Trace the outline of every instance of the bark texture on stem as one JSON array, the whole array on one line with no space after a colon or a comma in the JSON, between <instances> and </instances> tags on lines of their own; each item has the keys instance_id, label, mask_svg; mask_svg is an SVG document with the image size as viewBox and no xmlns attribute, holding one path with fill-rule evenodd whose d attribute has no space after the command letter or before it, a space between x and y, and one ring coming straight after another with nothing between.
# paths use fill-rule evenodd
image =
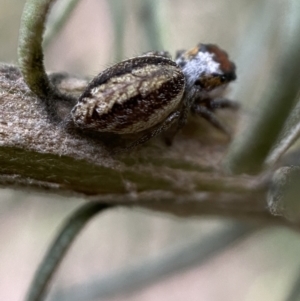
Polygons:
<instances>
[{"instance_id":1,"label":"bark texture on stem","mask_svg":"<svg viewBox=\"0 0 300 301\"><path fill-rule=\"evenodd\" d=\"M32 189L46 189L59 194L77 194L96 201L104 198L116 203L141 206L186 216L202 214L245 216L266 220L274 220L266 208L266 199L267 181L260 176L229 176L224 174L220 168L220 163L226 151L229 142L226 137L201 120L193 119L175 139L173 146L167 147L159 137L129 153L112 156L112 149L134 137L121 138L114 136L80 131L74 128L69 118L69 112L75 103L52 98L53 107L61 118L61 122L51 120L43 103L27 88L18 69L14 66L0 65L0 184L4 186L10 185ZM63 74L50 76L61 91L76 96L83 90L87 83L86 79L80 79ZM237 119L237 111L221 116L226 122Z\"/></svg>"}]
</instances>

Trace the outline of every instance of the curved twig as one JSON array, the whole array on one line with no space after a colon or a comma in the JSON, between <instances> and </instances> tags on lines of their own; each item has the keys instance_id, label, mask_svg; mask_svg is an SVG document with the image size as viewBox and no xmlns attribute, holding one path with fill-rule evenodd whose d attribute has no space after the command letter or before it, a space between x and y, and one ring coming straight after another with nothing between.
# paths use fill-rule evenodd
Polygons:
<instances>
[{"instance_id":1,"label":"curved twig","mask_svg":"<svg viewBox=\"0 0 300 301\"><path fill-rule=\"evenodd\" d=\"M300 136L300 102L298 102L295 108L292 112L285 124L285 125L277 143L274 147L267 159L265 163L269 166L273 166L285 153L294 143Z\"/></svg>"},{"instance_id":2,"label":"curved twig","mask_svg":"<svg viewBox=\"0 0 300 301\"><path fill-rule=\"evenodd\" d=\"M69 96L62 94L51 82L45 71L43 48L42 49L43 36L45 29L45 24L48 13L55 0L44 0L38 1L32 0L28 0L25 5L22 17L19 37L18 58L20 69L24 79L30 90L36 94L37 96L46 100L52 98L67 100L74 99Z\"/></svg>"},{"instance_id":3,"label":"curved twig","mask_svg":"<svg viewBox=\"0 0 300 301\"><path fill-rule=\"evenodd\" d=\"M103 298L109 299L119 294L130 293L135 290L148 286L167 277L196 265L198 266L204 263L209 259L215 256L220 252L255 232L258 228L241 223L230 223L219 231L205 238L201 237L190 243L186 244L182 244L178 247L165 250L157 256L146 259L141 262L101 277L94 277L88 281L79 285L75 285L70 288L58 291L52 296L51 301L61 301L65 300L80 301L99 300Z\"/></svg>"},{"instance_id":4,"label":"curved twig","mask_svg":"<svg viewBox=\"0 0 300 301\"><path fill-rule=\"evenodd\" d=\"M111 207L111 205L100 203L92 203L94 202L85 204L76 211L67 219L50 247L38 269L31 284L29 291L25 300L28 301L38 301L43 300L51 279L72 243L79 233L90 219L96 214Z\"/></svg>"}]
</instances>

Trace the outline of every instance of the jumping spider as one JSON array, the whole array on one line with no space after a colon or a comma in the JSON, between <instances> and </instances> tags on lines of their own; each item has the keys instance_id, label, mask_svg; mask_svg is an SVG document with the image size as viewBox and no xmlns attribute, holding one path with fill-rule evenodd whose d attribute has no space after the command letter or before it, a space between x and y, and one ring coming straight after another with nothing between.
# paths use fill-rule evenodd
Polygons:
<instances>
[{"instance_id":1,"label":"jumping spider","mask_svg":"<svg viewBox=\"0 0 300 301\"><path fill-rule=\"evenodd\" d=\"M175 129L169 140L185 125L189 112L200 115L206 119L213 125L222 131L228 134L226 127L217 119L213 112L216 108L236 108L236 103L222 97L225 89L230 82L236 79L235 66L229 59L227 53L214 44L200 44L190 50L178 52L174 62L168 52L149 52L137 57L123 61L105 70L94 78L80 97L78 102L72 111L72 117L75 125L83 129L89 129L101 132L107 132L121 134L142 133L140 137L126 148L130 149L147 141L153 137L165 131L173 124Z\"/></svg>"}]
</instances>

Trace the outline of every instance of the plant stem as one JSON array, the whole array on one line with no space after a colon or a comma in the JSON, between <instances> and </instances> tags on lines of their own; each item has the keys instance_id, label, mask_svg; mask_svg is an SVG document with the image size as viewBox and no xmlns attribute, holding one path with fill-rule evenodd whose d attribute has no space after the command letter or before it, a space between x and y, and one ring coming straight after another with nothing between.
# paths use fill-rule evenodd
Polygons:
<instances>
[{"instance_id":1,"label":"plant stem","mask_svg":"<svg viewBox=\"0 0 300 301\"><path fill-rule=\"evenodd\" d=\"M18 56L19 66L25 82L33 93L34 93L40 98L47 100L51 98L62 99L71 99L70 97L59 92L57 88L51 83L46 73L44 63L44 57L42 45L45 28L46 19L49 11L55 0L28 0L25 5L22 17L19 38Z\"/></svg>"},{"instance_id":2,"label":"plant stem","mask_svg":"<svg viewBox=\"0 0 300 301\"><path fill-rule=\"evenodd\" d=\"M285 122L293 109L298 95L300 84L300 41L296 38L291 38L300 36L300 16L294 13L293 18L293 25L286 20L287 24L283 24L283 34L289 37L285 41L284 49L279 61L277 69L274 73L274 79L272 85L267 87L267 91L260 102L260 108L257 115L252 117L248 125L233 142L225 160L225 168L231 172L235 173L250 172L259 172L263 167L264 162L281 131ZM299 12L300 6L299 9L294 8ZM294 5L299 6L299 4Z\"/></svg>"},{"instance_id":3,"label":"plant stem","mask_svg":"<svg viewBox=\"0 0 300 301\"><path fill-rule=\"evenodd\" d=\"M141 262L129 267L111 273L103 277L94 278L89 281L80 285L74 286L68 289L59 291L52 296L51 300L61 301L65 300L82 301L88 301L113 298L115 295L127 294L153 284L180 271L188 269L191 267L199 266L234 244L255 232L258 228L242 223L238 223L234 222L227 225L222 229L204 238L200 237L192 242L165 250L157 256L148 258Z\"/></svg>"},{"instance_id":4,"label":"plant stem","mask_svg":"<svg viewBox=\"0 0 300 301\"><path fill-rule=\"evenodd\" d=\"M113 206L101 203L87 203L82 206L76 211L66 220L59 233L48 250L37 271L31 284L29 291L25 300L28 301L39 301L43 300L51 279L72 243L79 233L90 219L96 214Z\"/></svg>"}]
</instances>

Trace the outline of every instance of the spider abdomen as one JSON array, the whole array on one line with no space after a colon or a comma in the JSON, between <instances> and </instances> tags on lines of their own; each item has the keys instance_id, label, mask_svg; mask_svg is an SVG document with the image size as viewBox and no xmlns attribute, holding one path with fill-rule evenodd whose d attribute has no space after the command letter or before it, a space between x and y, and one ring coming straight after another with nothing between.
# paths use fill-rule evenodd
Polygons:
<instances>
[{"instance_id":1,"label":"spider abdomen","mask_svg":"<svg viewBox=\"0 0 300 301\"><path fill-rule=\"evenodd\" d=\"M176 110L182 100L185 86L185 79L181 70L174 61L168 58L159 56L149 56L145 55L121 62L105 70L94 78L80 98L79 101L72 111L72 116L76 125L83 128L87 128L102 132L108 132L122 134L134 133L146 130L164 121L170 114Z\"/></svg>"}]
</instances>

